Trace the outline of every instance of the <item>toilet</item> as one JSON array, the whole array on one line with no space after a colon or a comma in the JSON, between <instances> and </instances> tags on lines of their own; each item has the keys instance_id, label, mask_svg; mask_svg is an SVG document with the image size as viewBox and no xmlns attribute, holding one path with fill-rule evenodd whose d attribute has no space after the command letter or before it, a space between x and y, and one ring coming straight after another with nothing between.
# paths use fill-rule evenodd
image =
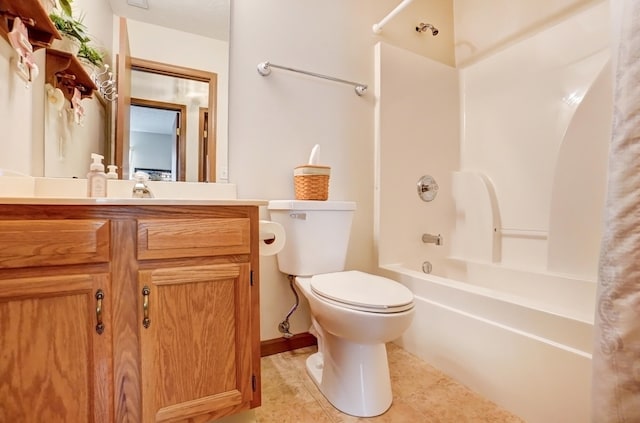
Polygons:
<instances>
[{"instance_id":1,"label":"toilet","mask_svg":"<svg viewBox=\"0 0 640 423\"><path fill-rule=\"evenodd\" d=\"M313 329L318 339L318 351L307 359L306 366L309 376L332 405L346 414L361 417L370 417L382 414L392 405L392 394L385 343L398 338L410 326L414 313L414 297L410 290L396 281L359 271L344 271L345 262L352 219L356 206L354 202L332 201L277 200L269 202L268 207L272 221L279 223L284 227L287 242L277 256L279 271L295 277L295 285L309 302Z\"/></svg>"}]
</instances>

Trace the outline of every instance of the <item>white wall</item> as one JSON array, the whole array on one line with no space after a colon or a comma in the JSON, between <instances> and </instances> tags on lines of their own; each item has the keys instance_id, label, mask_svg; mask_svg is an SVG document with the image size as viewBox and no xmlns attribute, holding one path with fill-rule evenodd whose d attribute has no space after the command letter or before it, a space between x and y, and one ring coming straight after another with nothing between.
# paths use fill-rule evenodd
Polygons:
<instances>
[{"instance_id":1,"label":"white wall","mask_svg":"<svg viewBox=\"0 0 640 423\"><path fill-rule=\"evenodd\" d=\"M32 173L31 157L32 153L32 123L33 118L32 91L38 88L28 87L24 80L19 77L12 59L17 55L5 38L0 38L0 127L3 131L0 141L0 169L7 169L28 174Z\"/></svg>"},{"instance_id":2,"label":"white wall","mask_svg":"<svg viewBox=\"0 0 640 423\"><path fill-rule=\"evenodd\" d=\"M464 118L461 151L462 170L472 170L484 174L492 183L495 189L500 217L501 251L502 265L543 271L547 269L549 226L552 211L558 209L551 203L559 157L570 126L582 101L608 60L608 23L608 6L605 1L569 17L556 25L551 26L461 70L462 101ZM606 127L610 120L611 108L610 97L591 99L598 108L591 118L579 120L588 127L582 132L587 136L579 141L585 150L591 149L593 143L606 146L608 142ZM603 198L604 183L593 187L594 199ZM598 213L604 204L595 202L582 213ZM593 131L595 119L599 119L605 131ZM597 244L600 227L591 228L596 235L591 240ZM590 278L595 278L595 267L592 263ZM571 162L563 159L563 167L569 166ZM560 222L556 222L555 228L563 227ZM604 178L604 173L600 172L600 179ZM573 183L580 184L579 177ZM584 167L570 170L576 172ZM598 221L597 216L589 222Z\"/></svg>"},{"instance_id":3,"label":"white wall","mask_svg":"<svg viewBox=\"0 0 640 423\"><path fill-rule=\"evenodd\" d=\"M397 5L398 1L334 0L319 2L308 0L245 0L233 3L231 30L231 75L229 169L230 182L237 183L239 198L293 199L293 167L305 162L313 145L321 144L321 162L332 167L329 198L333 200L355 200L357 205L347 263L349 269L374 270L377 262L373 245L374 139L374 45L395 36L394 44L419 49L420 53L446 63L453 63L452 4L449 0L416 1L385 27L381 35L374 35L370 28ZM277 270L275 256L261 259L261 338L268 339L280 336L277 327L293 302L286 277ZM274 69L269 77L261 77L255 67L266 60L279 64L370 84L366 96L358 97L350 86ZM439 36L416 33L415 26L421 18L440 28ZM292 332L307 331L309 323L304 310L293 315Z\"/></svg>"},{"instance_id":4,"label":"white wall","mask_svg":"<svg viewBox=\"0 0 640 423\"><path fill-rule=\"evenodd\" d=\"M515 2L511 0L453 0L455 19L455 47L456 65L464 66L491 55L529 36L533 33L562 21L581 10L603 1L601 0L532 0Z\"/></svg>"},{"instance_id":5,"label":"white wall","mask_svg":"<svg viewBox=\"0 0 640 423\"><path fill-rule=\"evenodd\" d=\"M458 92L458 71L454 68L396 47L381 43L376 48L376 91L379 102L376 111L377 176L378 180L376 205L379 209L376 220L380 264L402 263L414 269L420 269L423 261L428 260L437 266L437 262L451 254L454 208L452 172L459 169L459 156L460 98ZM418 196L416 184L421 175L431 175L439 187L434 201L424 203ZM420 239L423 233L442 236L442 245L426 244Z\"/></svg>"},{"instance_id":6,"label":"white wall","mask_svg":"<svg viewBox=\"0 0 640 423\"><path fill-rule=\"evenodd\" d=\"M90 44L99 50L106 53L105 62L111 64L111 60L113 29L111 18L112 10L108 0L74 0L72 4L74 15L82 17L82 21L87 28L91 40Z\"/></svg>"},{"instance_id":7,"label":"white wall","mask_svg":"<svg viewBox=\"0 0 640 423\"><path fill-rule=\"evenodd\" d=\"M612 66L605 66L585 96L567 131L557 157L551 201L547 263L547 267L550 271L574 275L595 281L598 269L600 253L600 243L603 231L605 197L607 181L607 172L613 113L605 110L612 110L613 103L612 74Z\"/></svg>"},{"instance_id":8,"label":"white wall","mask_svg":"<svg viewBox=\"0 0 640 423\"><path fill-rule=\"evenodd\" d=\"M51 177L68 177L85 178L89 168L91 153L103 154L105 150L106 134L104 129L107 124L107 112L104 105L95 97L82 99L82 105L85 111L85 115L80 125L73 121L73 111L68 108L62 111L58 111L48 103L45 96L44 102L44 176Z\"/></svg>"},{"instance_id":9,"label":"white wall","mask_svg":"<svg viewBox=\"0 0 640 423\"><path fill-rule=\"evenodd\" d=\"M56 169L64 169L64 173L55 173L51 176L84 176L88 168L89 156L83 153L84 161L80 163L77 171L60 159L57 142L45 143L46 136L52 140L58 132L57 128L47 128L49 117L45 108L44 82L45 68L45 50L41 49L35 53L36 62L40 69L40 74L36 80L28 85L17 75L12 64L12 58L16 55L12 48L4 39L0 39L0 125L3 129L3 135L0 140L0 168L13 170L35 176L42 176L45 171L45 163ZM74 10L85 15L84 23L89 27L92 38L97 44L109 50L111 35L111 22L105 23L103 17L112 13L107 0L94 1L88 0L78 0L73 3ZM99 144L105 141L101 125L92 122L104 118L104 110L97 110L91 119L87 119L85 128L76 128L77 138L72 141L82 148L69 154L87 151L95 151L103 146ZM98 106L90 103L98 100L83 100L89 113L93 113ZM44 159L49 156L54 158L50 165L49 159Z\"/></svg>"},{"instance_id":10,"label":"white wall","mask_svg":"<svg viewBox=\"0 0 640 423\"><path fill-rule=\"evenodd\" d=\"M111 103L99 101L97 95L81 100L85 111L85 116L80 125L69 121L68 116L59 114L48 107L46 96L42 95L40 90L34 90L34 121L38 122L34 127L34 153L43 154L43 163L33 162L32 174L53 177L72 177L85 178L88 171L91 153L104 153L108 135L107 128ZM75 17L80 17L87 28L91 41L90 45L105 53L105 62L110 65L111 53L112 27L110 19L103 18L112 14L108 0L75 0L72 5ZM38 136L38 128L43 126L40 122L45 122L42 134ZM92 70L87 68L87 73L91 74ZM34 161L38 157L34 154ZM44 58L42 64L44 70Z\"/></svg>"},{"instance_id":11,"label":"white wall","mask_svg":"<svg viewBox=\"0 0 640 423\"><path fill-rule=\"evenodd\" d=\"M85 110L85 116L80 125L72 122L72 111L60 113L49 106L46 96L34 98L35 113L42 114L42 118L36 119L40 122L44 121L44 128L41 139L42 145L37 145L39 138L34 136L35 150L43 152L43 163L38 167L34 162L34 173L41 165L44 170L40 175L51 177L70 177L85 178L91 162L90 155L94 153L104 154L108 135L109 116L111 104L101 101L95 96L82 100L82 105ZM111 55L112 26L110 21L103 17L111 15L111 10L108 0L95 1L91 0L75 0L72 5L75 17L82 17L82 22L87 28L91 41L90 45L105 54L105 62L110 65ZM87 73L91 74L92 70L87 67ZM34 132L38 130L36 125ZM105 165L109 164L105 159Z\"/></svg>"},{"instance_id":12,"label":"white wall","mask_svg":"<svg viewBox=\"0 0 640 423\"><path fill-rule=\"evenodd\" d=\"M172 170L173 142L173 137L170 135L145 132L136 132L132 131L130 141L132 147L131 156L131 163L135 163L135 167L151 169L165 169Z\"/></svg>"}]
</instances>

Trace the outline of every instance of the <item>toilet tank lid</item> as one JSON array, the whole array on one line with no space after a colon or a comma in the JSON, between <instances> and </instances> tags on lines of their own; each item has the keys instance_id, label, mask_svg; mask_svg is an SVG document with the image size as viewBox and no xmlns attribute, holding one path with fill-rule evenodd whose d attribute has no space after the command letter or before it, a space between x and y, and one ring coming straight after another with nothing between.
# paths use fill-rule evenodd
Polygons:
<instances>
[{"instance_id":1,"label":"toilet tank lid","mask_svg":"<svg viewBox=\"0 0 640 423\"><path fill-rule=\"evenodd\" d=\"M356 203L352 201L326 201L304 200L271 200L268 204L268 210L324 210L345 211L356 210Z\"/></svg>"}]
</instances>

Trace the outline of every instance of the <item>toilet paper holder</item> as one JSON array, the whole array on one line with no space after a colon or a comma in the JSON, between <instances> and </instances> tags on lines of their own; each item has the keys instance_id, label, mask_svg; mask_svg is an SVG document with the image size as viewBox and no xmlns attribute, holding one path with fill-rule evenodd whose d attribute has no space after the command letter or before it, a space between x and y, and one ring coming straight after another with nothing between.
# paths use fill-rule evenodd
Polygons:
<instances>
[{"instance_id":1,"label":"toilet paper holder","mask_svg":"<svg viewBox=\"0 0 640 423\"><path fill-rule=\"evenodd\" d=\"M286 239L284 228L279 223L265 220L259 220L259 255L266 256L274 255L280 252L284 246Z\"/></svg>"}]
</instances>

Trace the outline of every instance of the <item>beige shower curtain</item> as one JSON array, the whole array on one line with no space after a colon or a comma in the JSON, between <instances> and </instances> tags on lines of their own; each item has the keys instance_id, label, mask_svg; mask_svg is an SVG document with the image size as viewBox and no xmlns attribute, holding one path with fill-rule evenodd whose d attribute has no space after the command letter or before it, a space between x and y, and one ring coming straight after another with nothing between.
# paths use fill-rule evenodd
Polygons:
<instances>
[{"instance_id":1,"label":"beige shower curtain","mask_svg":"<svg viewBox=\"0 0 640 423\"><path fill-rule=\"evenodd\" d=\"M614 68L614 103L612 137L610 149L608 191L605 210L605 226L601 249L593 360L592 387L592 423L625 423L640 422L640 0L611 0L613 37L612 60Z\"/></svg>"}]
</instances>

